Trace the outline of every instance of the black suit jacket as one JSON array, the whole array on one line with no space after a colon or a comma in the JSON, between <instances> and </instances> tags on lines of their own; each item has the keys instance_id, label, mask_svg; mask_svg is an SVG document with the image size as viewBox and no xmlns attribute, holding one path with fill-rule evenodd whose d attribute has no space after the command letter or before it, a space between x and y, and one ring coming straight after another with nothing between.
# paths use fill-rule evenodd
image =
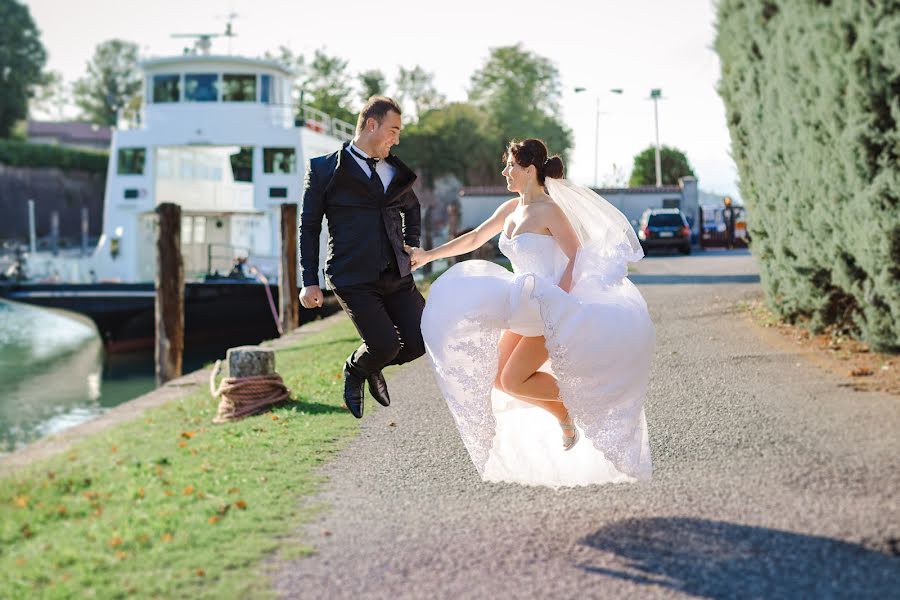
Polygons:
<instances>
[{"instance_id":1,"label":"black suit jacket","mask_svg":"<svg viewBox=\"0 0 900 600\"><path fill-rule=\"evenodd\" d=\"M383 267L382 229L387 233L401 276L409 275L411 270L409 257L402 245L419 246L421 219L419 202L411 187L416 179L415 173L393 155L385 159L397 170L386 192L380 193L365 172L349 153L346 142L340 151L311 159L307 167L302 203L299 233L300 260L303 286L318 285L320 239L323 216L327 218L329 236L325 278L333 288L378 280Z\"/></svg>"}]
</instances>

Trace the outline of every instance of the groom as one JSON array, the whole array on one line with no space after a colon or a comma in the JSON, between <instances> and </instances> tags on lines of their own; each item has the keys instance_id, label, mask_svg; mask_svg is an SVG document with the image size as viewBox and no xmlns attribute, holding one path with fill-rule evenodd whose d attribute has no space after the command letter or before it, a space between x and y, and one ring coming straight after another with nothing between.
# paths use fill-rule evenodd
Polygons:
<instances>
[{"instance_id":1,"label":"groom","mask_svg":"<svg viewBox=\"0 0 900 600\"><path fill-rule=\"evenodd\" d=\"M346 360L344 367L344 402L356 418L362 418L365 383L376 401L386 407L391 403L382 370L386 365L407 363L425 353L420 326L425 301L415 286L405 245L419 247L421 214L418 200L411 188L417 176L389 151L398 144L401 127L401 109L392 99L374 95L366 103L359 115L354 139L337 152L313 158L307 168L302 204L299 240L303 287L300 293L300 303L306 308L322 307L323 297L318 278L320 239L323 215L328 218L329 250L325 276L339 303L356 327L364 343Z\"/></svg>"}]
</instances>

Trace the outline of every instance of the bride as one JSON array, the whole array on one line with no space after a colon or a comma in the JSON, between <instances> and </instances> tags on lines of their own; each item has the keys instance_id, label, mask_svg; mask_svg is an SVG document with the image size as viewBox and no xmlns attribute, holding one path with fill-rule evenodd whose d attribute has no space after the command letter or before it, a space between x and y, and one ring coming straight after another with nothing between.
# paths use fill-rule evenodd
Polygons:
<instances>
[{"instance_id":1,"label":"bride","mask_svg":"<svg viewBox=\"0 0 900 600\"><path fill-rule=\"evenodd\" d=\"M641 294L627 278L627 263L642 259L643 253L631 226L622 213L592 191L563 179L563 162L558 156L550 157L542 140L529 139L510 144L503 173L510 191L520 194L499 207L491 217L472 231L432 250L407 247L415 269L435 260L470 252L500 233L499 249L512 261L513 273L492 262L478 260L460 261L433 283L422 319L422 333L437 380L471 458L483 479L556 487L649 479L651 464L643 404L655 341L654 329Z\"/></svg>"}]
</instances>

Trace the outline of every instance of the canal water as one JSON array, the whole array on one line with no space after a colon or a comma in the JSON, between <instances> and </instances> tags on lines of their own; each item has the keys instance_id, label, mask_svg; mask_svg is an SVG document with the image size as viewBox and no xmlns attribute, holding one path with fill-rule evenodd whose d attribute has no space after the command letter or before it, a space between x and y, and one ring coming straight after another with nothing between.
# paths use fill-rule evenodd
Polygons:
<instances>
[{"instance_id":1,"label":"canal water","mask_svg":"<svg viewBox=\"0 0 900 600\"><path fill-rule=\"evenodd\" d=\"M155 388L153 350L121 354L107 354L92 322L84 316L0 300L0 454L12 451L40 437L57 432L91 419L116 406ZM184 372L190 372L224 355L228 345L221 343L188 350L184 357Z\"/></svg>"}]
</instances>

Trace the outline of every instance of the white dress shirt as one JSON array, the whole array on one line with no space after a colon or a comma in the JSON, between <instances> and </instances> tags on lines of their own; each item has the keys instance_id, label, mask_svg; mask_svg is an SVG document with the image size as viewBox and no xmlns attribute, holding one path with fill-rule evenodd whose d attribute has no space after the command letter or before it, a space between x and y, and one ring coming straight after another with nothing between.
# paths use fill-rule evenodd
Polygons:
<instances>
[{"instance_id":1,"label":"white dress shirt","mask_svg":"<svg viewBox=\"0 0 900 600\"><path fill-rule=\"evenodd\" d=\"M381 180L386 191L395 174L396 168L389 164L383 159L378 159L376 166L376 170ZM371 175L371 170L365 160L361 159L349 150L351 148L362 156L368 158L368 154L360 149L351 142L348 147L349 153L360 166L365 174Z\"/></svg>"}]
</instances>

